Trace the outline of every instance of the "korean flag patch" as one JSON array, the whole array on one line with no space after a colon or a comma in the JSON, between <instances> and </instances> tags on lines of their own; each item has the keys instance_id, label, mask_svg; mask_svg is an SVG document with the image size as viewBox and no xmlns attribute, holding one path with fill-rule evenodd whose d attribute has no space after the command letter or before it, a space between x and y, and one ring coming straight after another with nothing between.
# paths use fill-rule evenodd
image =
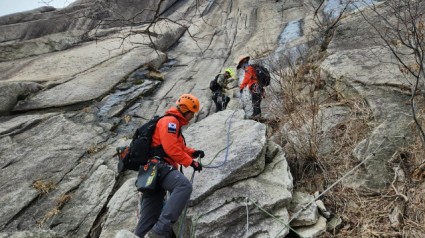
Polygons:
<instances>
[{"instance_id":1,"label":"korean flag patch","mask_svg":"<svg viewBox=\"0 0 425 238\"><path fill-rule=\"evenodd\" d=\"M175 134L176 132L176 123L170 122L168 124L168 133L172 133Z\"/></svg>"}]
</instances>

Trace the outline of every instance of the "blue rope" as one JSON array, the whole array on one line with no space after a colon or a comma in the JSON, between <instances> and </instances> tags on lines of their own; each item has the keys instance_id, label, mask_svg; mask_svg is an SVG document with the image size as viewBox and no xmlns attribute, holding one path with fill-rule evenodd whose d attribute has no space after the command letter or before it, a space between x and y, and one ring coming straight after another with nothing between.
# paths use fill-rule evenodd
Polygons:
<instances>
[{"instance_id":1,"label":"blue rope","mask_svg":"<svg viewBox=\"0 0 425 238\"><path fill-rule=\"evenodd\" d=\"M202 166L205 168L218 168L222 166L226 163L227 163L229 150L230 136L230 127L232 122L231 120L236 111L235 111L226 119L225 123L227 123L227 121L229 121L228 125L227 134L226 151L225 158L223 162L221 164L213 166L207 166L209 165Z\"/></svg>"},{"instance_id":2,"label":"blue rope","mask_svg":"<svg viewBox=\"0 0 425 238\"><path fill-rule=\"evenodd\" d=\"M231 120L236 111L235 111L226 119L225 123L227 123L228 120L229 122L227 132L227 133L226 152L224 161L220 164L215 166L202 166L205 168L218 168L222 166L226 163L227 163L228 158L229 146L230 136L230 132ZM180 224L178 238L181 238L183 233L183 229L187 212L187 203L184 209L183 216L181 216L183 220ZM193 184L194 177L195 173L195 171L194 171L191 178L190 182Z\"/></svg>"}]
</instances>

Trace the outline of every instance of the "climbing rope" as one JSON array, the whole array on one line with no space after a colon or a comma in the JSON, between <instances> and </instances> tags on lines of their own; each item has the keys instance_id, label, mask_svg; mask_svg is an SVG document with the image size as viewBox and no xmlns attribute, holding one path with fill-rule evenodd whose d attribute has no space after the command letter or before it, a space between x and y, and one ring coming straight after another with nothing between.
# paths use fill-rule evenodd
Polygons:
<instances>
[{"instance_id":1,"label":"climbing rope","mask_svg":"<svg viewBox=\"0 0 425 238\"><path fill-rule=\"evenodd\" d=\"M290 220L286 223L281 220L268 212L264 209L262 208L253 201L247 197L246 196L246 200L250 200L254 205L262 211L281 223L286 227L290 228L289 229L300 237L302 237L301 235L297 233L294 229L289 226L289 224L301 214L301 212L308 208L311 204L321 197L344 179L358 168L364 164L374 156L372 156L367 158L360 163L354 167L340 178L331 185L311 201L295 213L294 214ZM371 154L376 154L378 148L380 148L384 141L383 139L378 147L377 145L375 152ZM247 221L247 225L246 236L248 236L248 218ZM284 229L284 228L275 236L276 238ZM248 212L248 207L247 209L247 214Z\"/></svg>"},{"instance_id":2,"label":"climbing rope","mask_svg":"<svg viewBox=\"0 0 425 238\"><path fill-rule=\"evenodd\" d=\"M260 210L265 213L269 216L278 221L285 226L274 236L277 237L283 232L286 227L294 233L300 237L303 237L299 233L292 228L289 224L295 219L306 209L314 202L321 197L344 179L358 168L364 164L374 156L370 156L372 157L367 158L353 168L336 181L311 201L296 212L292 217L287 223L278 218L267 211L261 207L254 201L249 198L250 197L245 197L246 217L246 232L245 236L248 237L249 223L249 215L248 202L250 202L254 205ZM214 166L202 166L208 168L218 168L222 166L227 163L228 157L228 153L230 144L230 132L231 120L235 112L234 111L230 117L226 119L226 123L230 119L227 133L226 152L225 157L222 163L218 165ZM181 238L182 232L182 228L184 224L184 220L180 225L179 230L179 234L178 238ZM186 217L187 205L184 210L183 219ZM384 143L384 139L378 147L377 145L377 150ZM191 183L193 182L195 170L193 174L192 173ZM197 218L198 219L204 215L202 215Z\"/></svg>"},{"instance_id":3,"label":"climbing rope","mask_svg":"<svg viewBox=\"0 0 425 238\"><path fill-rule=\"evenodd\" d=\"M232 119L236 111L235 111L226 119L225 124L228 123L226 141L226 150L225 157L222 163L217 165L212 166L208 165L203 165L204 168L218 168L226 164L228 160L229 148L232 143L231 141L230 143L230 130L232 122ZM188 209L187 202L183 211L183 216L181 216L181 221L179 227L178 234L177 238L181 238L183 233L183 228L185 223L187 212L187 207ZM246 206L247 212L247 231L248 229L248 222L249 218L248 209L248 197L247 200ZM191 177L190 183L193 184L195 172L195 170L194 170ZM211 162L216 158L216 156L223 150L220 150Z\"/></svg>"},{"instance_id":4,"label":"climbing rope","mask_svg":"<svg viewBox=\"0 0 425 238\"><path fill-rule=\"evenodd\" d=\"M205 165L202 166L205 168L218 168L222 166L227 163L228 157L229 148L231 143L230 142L230 129L232 121L233 115L234 115L236 111L235 111L226 119L225 124L229 121L227 129L226 149L226 151L225 158L221 164L213 166ZM188 207L186 202L186 205L184 209L183 214L181 217L182 221L181 220L180 224L177 237L180 238L182 237L184 224L186 219L187 209ZM190 181L192 185L193 183L195 173L195 171L194 170ZM248 218L247 216L247 220L248 222ZM215 158L214 156L213 161Z\"/></svg>"},{"instance_id":5,"label":"climbing rope","mask_svg":"<svg viewBox=\"0 0 425 238\"><path fill-rule=\"evenodd\" d=\"M227 133L226 140L226 150L225 157L222 163L221 164L212 166L208 165L205 165L202 167L207 168L218 168L222 166L227 163L229 151L230 145L230 129L232 122L232 120L231 120L236 112L235 110L227 119L226 118L225 125L228 121ZM211 162L216 158L214 157L212 161Z\"/></svg>"},{"instance_id":6,"label":"climbing rope","mask_svg":"<svg viewBox=\"0 0 425 238\"><path fill-rule=\"evenodd\" d=\"M349 175L373 157L372 155L371 157L367 158L360 163L354 167L340 178L331 185L316 197L306 205L301 208L300 210L295 213L288 223L292 222L295 219L300 215L300 213L306 209L314 202L319 198L329 191L336 185L339 183ZM376 151L371 154L375 154L378 148L380 148L383 143L386 140L382 140L380 145L376 147Z\"/></svg>"},{"instance_id":7,"label":"climbing rope","mask_svg":"<svg viewBox=\"0 0 425 238\"><path fill-rule=\"evenodd\" d=\"M257 203L248 197L244 197L247 199L245 200L250 202L263 212L274 219L278 221L285 226L284 227L284 228L279 231L279 233L277 233L275 237L278 237L280 234L284 229L286 227L297 235L299 236L297 237L303 238L302 236L289 225L287 225L291 222L286 223L282 220L278 218L264 209L265 208L260 207ZM246 235L248 238L248 229L246 231ZM248 219L247 222L248 223ZM248 228L248 224L247 225Z\"/></svg>"}]
</instances>

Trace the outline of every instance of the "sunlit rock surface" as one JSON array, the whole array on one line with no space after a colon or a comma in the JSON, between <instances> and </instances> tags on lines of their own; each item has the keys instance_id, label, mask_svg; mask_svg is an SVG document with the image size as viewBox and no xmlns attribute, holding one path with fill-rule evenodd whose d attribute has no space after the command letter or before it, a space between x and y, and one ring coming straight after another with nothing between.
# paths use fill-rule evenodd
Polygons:
<instances>
[{"instance_id":1,"label":"sunlit rock surface","mask_svg":"<svg viewBox=\"0 0 425 238\"><path fill-rule=\"evenodd\" d=\"M251 103L247 92L240 98L237 84L227 91L231 99L227 111L215 114L208 83L228 66L234 69L239 55L250 54L254 63L269 59L277 61L286 59L283 67L295 62L316 44L319 29L313 18L312 1L265 1L253 0L231 1L138 1L134 0L94 1L78 0L65 9L42 8L31 11L0 17L0 114L0 205L0 237L131 237L137 220L137 205L139 196L134 186L136 172L128 171L121 175L116 174L116 147L129 144L134 130L153 116L162 114L184 93L192 93L200 99L202 109L184 130L188 146L204 150L206 155L202 162L213 167L195 174L193 191L182 232L187 237L285 237L289 232L288 222L291 218L288 209L293 196L293 180L283 149L268 138L276 131L259 122L247 120ZM392 61L392 56L368 36L374 32L356 11L358 6L350 6L348 12L330 41L320 68L340 90L341 95L348 100L356 95L362 97L373 114L372 132L354 149L353 154L360 161L368 158L365 168L344 182L348 186L381 189L391 182L394 173L383 165L398 149L408 143L411 116L406 102L409 98L397 68L381 61ZM329 139L333 129L349 117L347 105L329 105L319 110L322 119L321 134L326 135L319 153L330 153L334 142ZM316 237L324 232L324 219L315 217L316 224L297 230L307 236ZM339 1L326 1L322 14L333 20L341 9ZM272 118L267 103L262 103L264 116ZM289 142L300 146L307 141L297 139ZM190 178L193 172L188 167L184 174ZM157 12L162 18L151 24ZM292 133L291 128L283 127L283 132ZM173 227L177 235L180 222ZM265 97L272 96L268 90Z\"/></svg>"}]
</instances>

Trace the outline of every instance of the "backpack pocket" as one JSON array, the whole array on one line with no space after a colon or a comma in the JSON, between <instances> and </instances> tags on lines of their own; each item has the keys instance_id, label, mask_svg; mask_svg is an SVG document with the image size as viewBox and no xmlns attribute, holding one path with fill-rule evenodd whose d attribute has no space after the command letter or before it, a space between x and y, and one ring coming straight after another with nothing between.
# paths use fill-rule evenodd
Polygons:
<instances>
[{"instance_id":1,"label":"backpack pocket","mask_svg":"<svg viewBox=\"0 0 425 238\"><path fill-rule=\"evenodd\" d=\"M157 189L158 180L158 163L147 163L146 165L142 166L140 166L138 176L135 184L137 188L137 190L141 192L154 191Z\"/></svg>"},{"instance_id":2,"label":"backpack pocket","mask_svg":"<svg viewBox=\"0 0 425 238\"><path fill-rule=\"evenodd\" d=\"M251 92L257 94L262 94L264 91L263 85L262 87L258 82L256 83L254 83L251 88Z\"/></svg>"}]
</instances>

